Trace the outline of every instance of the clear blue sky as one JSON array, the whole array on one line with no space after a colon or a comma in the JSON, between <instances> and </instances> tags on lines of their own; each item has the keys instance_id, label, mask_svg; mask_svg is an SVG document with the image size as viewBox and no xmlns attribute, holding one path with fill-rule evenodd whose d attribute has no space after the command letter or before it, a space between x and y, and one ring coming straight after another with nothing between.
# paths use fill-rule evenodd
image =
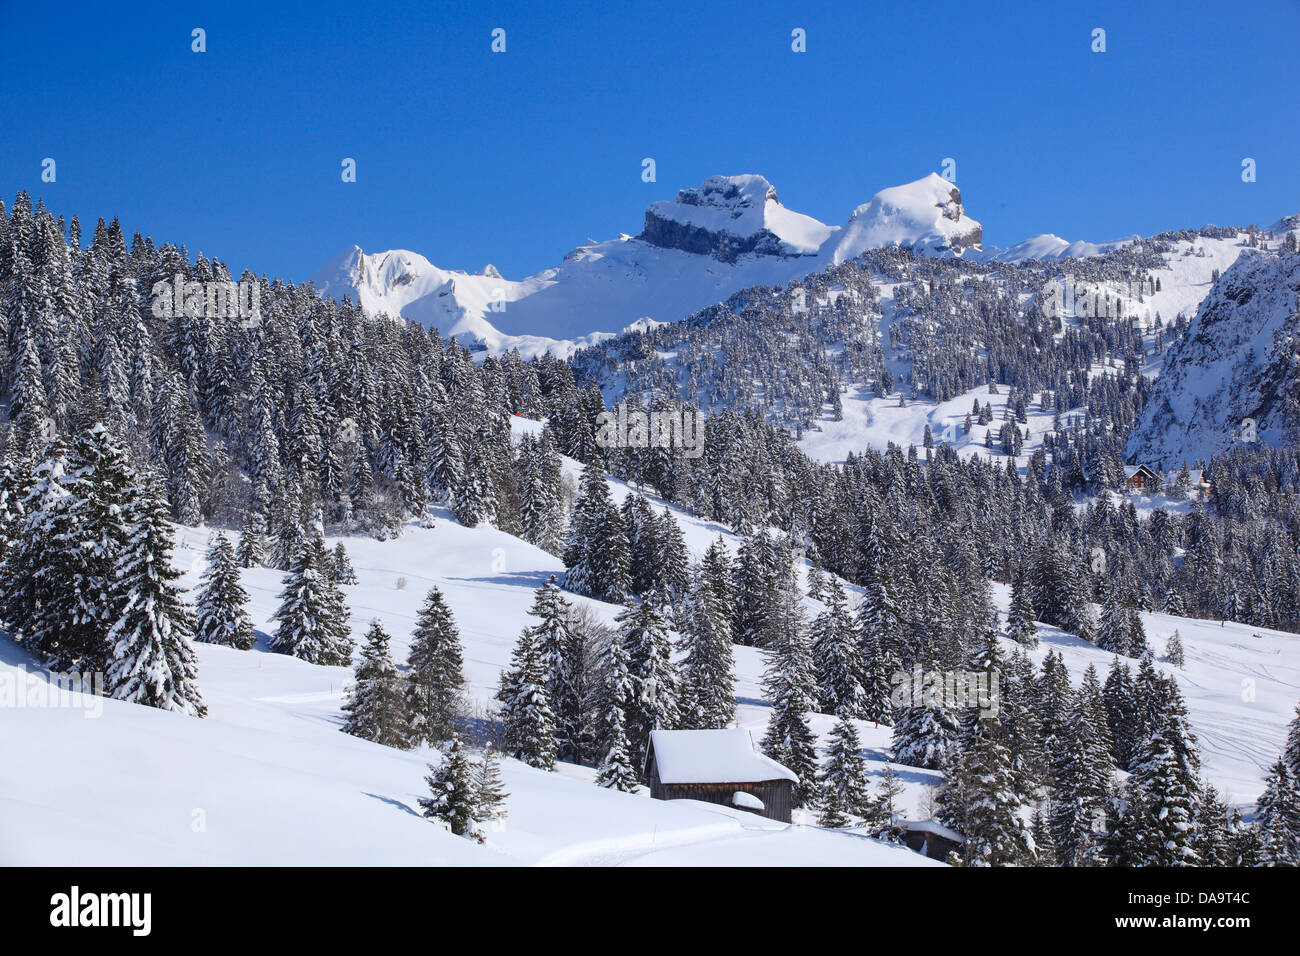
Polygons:
<instances>
[{"instance_id":1,"label":"clear blue sky","mask_svg":"<svg viewBox=\"0 0 1300 956\"><path fill-rule=\"evenodd\" d=\"M1042 231L1095 240L1214 222L1265 225L1300 208L1300 8L1296 0L1218 3L922 3L638 2L573 3L311 2L119 4L0 2L0 190L7 202L22 187L64 215L120 217L126 230L180 242L241 268L302 280L353 241L369 251L400 247L422 252L440 266L476 270L490 262L515 279L553 264L577 243L640 230L645 206L716 173L762 172L787 206L837 225L880 188L919 178L952 156L969 214L984 223L986 240L1003 246ZM506 28L507 53L490 53L490 31ZM340 182L342 158L357 159L358 182ZM1241 182L1242 157L1258 161L1258 182ZM641 182L641 159L656 158L658 182ZM207 53L190 52L193 27L206 29ZM1107 53L1090 52L1094 27L1106 29ZM57 161L57 183L41 182L41 160ZM795 26L807 31L807 53L789 49Z\"/></svg>"}]
</instances>

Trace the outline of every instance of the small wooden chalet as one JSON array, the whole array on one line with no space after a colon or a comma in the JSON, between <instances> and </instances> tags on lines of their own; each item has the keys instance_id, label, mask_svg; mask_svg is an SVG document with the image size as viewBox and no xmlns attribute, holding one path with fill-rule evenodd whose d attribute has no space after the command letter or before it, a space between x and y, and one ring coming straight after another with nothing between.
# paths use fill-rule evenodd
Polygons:
<instances>
[{"instance_id":1,"label":"small wooden chalet","mask_svg":"<svg viewBox=\"0 0 1300 956\"><path fill-rule=\"evenodd\" d=\"M650 783L651 796L656 799L692 799L733 807L787 823L792 821L792 789L798 778L789 769L755 750L749 730L735 728L720 730L656 730L651 733L646 759L646 773Z\"/></svg>"},{"instance_id":2,"label":"small wooden chalet","mask_svg":"<svg viewBox=\"0 0 1300 956\"><path fill-rule=\"evenodd\" d=\"M896 825L903 831L903 841L912 850L932 859L945 861L951 852L960 848L964 841L964 836L932 820L915 821L899 820Z\"/></svg>"},{"instance_id":3,"label":"small wooden chalet","mask_svg":"<svg viewBox=\"0 0 1300 956\"><path fill-rule=\"evenodd\" d=\"M1126 482L1128 491L1143 494L1152 494L1161 490L1163 483L1159 474L1145 465L1125 466Z\"/></svg>"},{"instance_id":4,"label":"small wooden chalet","mask_svg":"<svg viewBox=\"0 0 1300 956\"><path fill-rule=\"evenodd\" d=\"M1189 468L1189 491L1199 494L1203 498L1207 495L1210 489L1210 483L1203 468ZM1166 486L1172 486L1178 479L1179 471L1175 470L1168 473L1165 478Z\"/></svg>"}]
</instances>

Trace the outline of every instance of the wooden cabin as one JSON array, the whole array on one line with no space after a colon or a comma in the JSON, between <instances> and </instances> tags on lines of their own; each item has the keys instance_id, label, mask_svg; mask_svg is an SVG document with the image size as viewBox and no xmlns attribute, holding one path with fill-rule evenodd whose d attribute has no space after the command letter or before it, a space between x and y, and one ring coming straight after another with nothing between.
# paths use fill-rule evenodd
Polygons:
<instances>
[{"instance_id":1,"label":"wooden cabin","mask_svg":"<svg viewBox=\"0 0 1300 956\"><path fill-rule=\"evenodd\" d=\"M1162 488L1163 482L1160 475L1145 465L1125 466L1127 489L1131 492L1142 494L1151 494L1159 492Z\"/></svg>"},{"instance_id":2,"label":"wooden cabin","mask_svg":"<svg viewBox=\"0 0 1300 956\"><path fill-rule=\"evenodd\" d=\"M932 859L946 861L952 850L958 850L964 842L964 836L932 820L915 821L899 820L895 823L903 832L903 841L910 849Z\"/></svg>"},{"instance_id":3,"label":"wooden cabin","mask_svg":"<svg viewBox=\"0 0 1300 956\"><path fill-rule=\"evenodd\" d=\"M656 730L651 733L645 767L652 799L692 799L737 808L785 823L792 822L792 789L798 778L792 771L757 751L748 729L735 728L720 730Z\"/></svg>"}]
</instances>

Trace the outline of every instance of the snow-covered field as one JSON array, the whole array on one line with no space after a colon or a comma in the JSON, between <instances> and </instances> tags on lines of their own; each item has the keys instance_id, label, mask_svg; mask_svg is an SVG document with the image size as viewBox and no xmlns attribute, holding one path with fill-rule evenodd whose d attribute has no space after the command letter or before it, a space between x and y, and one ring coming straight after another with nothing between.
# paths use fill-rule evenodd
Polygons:
<instances>
[{"instance_id":1,"label":"snow-covered field","mask_svg":"<svg viewBox=\"0 0 1300 956\"><path fill-rule=\"evenodd\" d=\"M260 567L243 573L259 643L251 652L200 644L199 683L210 713L200 720L101 698L65 697L58 707L41 707L47 680L17 646L0 638L0 688L25 679L34 692L4 703L0 729L0 864L559 864L928 865L923 857L855 834L817 829L806 814L789 827L729 808L606 791L593 785L591 770L563 765L553 774L505 761L508 820L480 846L452 835L418 816L429 752L392 750L339 732L347 669L312 665L265 650L281 586L281 573ZM346 589L356 638L377 617L393 637L393 656L404 661L418 608L431 585L441 588L460 626L471 693L481 703L490 698L528 612L534 589L562 568L558 559L492 528L466 529L443 514L432 529L411 526L396 541L344 538L360 582ZM1203 746L1208 776L1234 803L1251 803L1262 787L1263 766L1276 757L1300 689L1300 637L1147 614L1147 635L1157 650L1176 627L1186 648L1187 668L1177 673ZM760 689L762 655L753 649L737 648L739 723L760 735L770 713ZM1076 680L1090 661L1104 674L1110 655L1047 627L1037 656L1060 649ZM202 570L207 529L178 527L174 559L193 588ZM901 807L910 817L924 816L936 772L898 768L907 787ZM689 549L698 556L721 531L717 526L678 514ZM875 774L884 768L890 730L860 726ZM589 602L608 621L617 607ZM830 731L830 718L813 718L820 735ZM999 585L996 599L1004 611L1010 596ZM616 500L629 491L611 481Z\"/></svg>"}]
</instances>

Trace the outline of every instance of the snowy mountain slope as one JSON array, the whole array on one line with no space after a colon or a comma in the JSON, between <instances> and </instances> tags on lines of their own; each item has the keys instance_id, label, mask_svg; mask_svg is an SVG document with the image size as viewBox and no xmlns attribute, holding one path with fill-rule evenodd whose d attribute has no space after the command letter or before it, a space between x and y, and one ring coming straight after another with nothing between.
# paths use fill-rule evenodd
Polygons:
<instances>
[{"instance_id":1,"label":"snowy mountain slope","mask_svg":"<svg viewBox=\"0 0 1300 956\"><path fill-rule=\"evenodd\" d=\"M482 848L445 833L417 815L429 752L398 752L339 733L343 690L351 672L265 652L282 582L280 572L260 567L242 573L260 642L249 653L200 644L199 682L210 712L203 721L96 698L103 715L91 719L78 706L7 708L0 729L6 760L0 763L0 862L64 864L109 863L551 864L924 865L917 855L847 833L776 824L723 807L686 802L667 803L595 788L589 769L562 765L550 775L507 760L503 769L510 817ZM393 656L404 661L418 608L430 585L441 587L461 629L471 696L481 705L492 696L538 585L561 568L558 559L491 527L464 528L443 514L432 530L411 526L396 540L344 539L360 581L346 589L355 637L377 616L393 636ZM1236 803L1251 803L1262 786L1263 768L1281 748L1287 720L1300 693L1300 636L1158 615L1143 615L1150 642L1159 650L1172 629L1180 630L1189 663L1177 675L1204 751L1207 776ZM739 724L761 735L771 712L761 690L762 654L739 646L736 655ZM1050 647L1062 652L1076 682L1089 661L1104 672L1111 655L1043 625L1037 659ZM189 588L198 584L207 529L178 527L175 560ZM924 816L939 774L900 766L907 790L900 805L911 816ZM697 557L722 529L677 512L689 551ZM874 775L887 761L890 730L859 723ZM0 688L9 687L30 661L5 638L0 641ZM609 622L618 608L571 595ZM812 726L824 743L833 719L813 714ZM995 601L1004 613L1010 600L1004 586L995 586ZM610 481L616 501L631 493L624 483ZM516 430L536 430L538 423L515 419Z\"/></svg>"},{"instance_id":2,"label":"snowy mountain slope","mask_svg":"<svg viewBox=\"0 0 1300 956\"><path fill-rule=\"evenodd\" d=\"M1129 438L1125 451L1129 459L1168 468L1205 459L1249 439L1277 445L1288 439L1287 427L1300 427L1300 374L1295 355L1300 326L1300 254L1246 254L1224 273L1202 304L1185 337L1169 351L1153 396Z\"/></svg>"}]
</instances>

